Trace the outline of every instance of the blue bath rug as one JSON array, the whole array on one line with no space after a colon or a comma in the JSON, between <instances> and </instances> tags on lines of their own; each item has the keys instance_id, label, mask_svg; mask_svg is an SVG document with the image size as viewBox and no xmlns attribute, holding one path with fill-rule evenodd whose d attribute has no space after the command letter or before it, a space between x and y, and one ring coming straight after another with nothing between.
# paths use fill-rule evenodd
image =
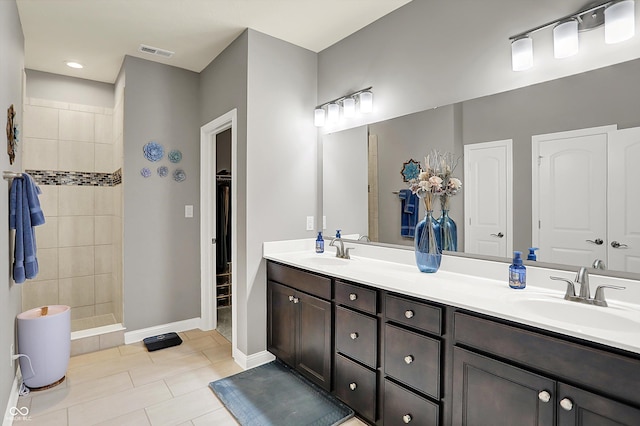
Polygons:
<instances>
[{"instance_id":1,"label":"blue bath rug","mask_svg":"<svg viewBox=\"0 0 640 426\"><path fill-rule=\"evenodd\" d=\"M210 383L209 386L242 426L328 426L337 425L352 417L355 413L350 408L325 391L282 363L276 360L267 364Z\"/></svg>"}]
</instances>

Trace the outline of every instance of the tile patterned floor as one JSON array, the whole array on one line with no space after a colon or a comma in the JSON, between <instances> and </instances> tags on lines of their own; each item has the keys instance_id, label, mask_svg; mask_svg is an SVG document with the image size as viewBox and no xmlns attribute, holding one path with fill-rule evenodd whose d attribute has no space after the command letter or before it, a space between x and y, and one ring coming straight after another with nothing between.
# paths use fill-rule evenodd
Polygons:
<instances>
[{"instance_id":1,"label":"tile patterned floor","mask_svg":"<svg viewBox=\"0 0 640 426\"><path fill-rule=\"evenodd\" d=\"M182 345L149 353L141 342L77 356L71 358L66 380L56 387L45 391L33 392L19 399L18 407L29 407L29 416L23 420L16 419L13 425L38 426L70 426L81 425L124 426L165 425L188 426L218 426L237 425L234 419L208 387L208 382L243 371L231 358L231 344L217 331L204 332L197 329L179 333L183 340ZM350 419L344 426L365 426L358 419Z\"/></svg>"}]
</instances>

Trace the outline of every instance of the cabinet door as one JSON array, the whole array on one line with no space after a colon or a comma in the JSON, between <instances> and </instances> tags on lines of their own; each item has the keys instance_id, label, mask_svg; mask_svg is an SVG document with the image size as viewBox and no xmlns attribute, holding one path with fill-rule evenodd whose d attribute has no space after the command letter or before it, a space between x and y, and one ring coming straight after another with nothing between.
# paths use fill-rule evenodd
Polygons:
<instances>
[{"instance_id":1,"label":"cabinet door","mask_svg":"<svg viewBox=\"0 0 640 426\"><path fill-rule=\"evenodd\" d=\"M553 425L554 415L555 382L549 379L483 356L455 347L454 352L453 405L453 424L474 426Z\"/></svg>"},{"instance_id":2,"label":"cabinet door","mask_svg":"<svg viewBox=\"0 0 640 426\"><path fill-rule=\"evenodd\" d=\"M332 352L331 341L332 324L331 319L331 303L312 296L297 292L299 316L298 354L296 367L300 372L320 386L327 390L331 389L331 356Z\"/></svg>"},{"instance_id":3,"label":"cabinet door","mask_svg":"<svg viewBox=\"0 0 640 426\"><path fill-rule=\"evenodd\" d=\"M295 291L288 287L269 281L267 284L267 340L268 350L274 355L294 368L295 364L296 338L297 328L297 304L293 303L295 295Z\"/></svg>"},{"instance_id":4,"label":"cabinet door","mask_svg":"<svg viewBox=\"0 0 640 426\"><path fill-rule=\"evenodd\" d=\"M558 395L557 399L559 404L557 409L558 417L558 426L617 426L624 425L631 426L640 425L640 410L631 407L562 383L558 383Z\"/></svg>"}]
</instances>

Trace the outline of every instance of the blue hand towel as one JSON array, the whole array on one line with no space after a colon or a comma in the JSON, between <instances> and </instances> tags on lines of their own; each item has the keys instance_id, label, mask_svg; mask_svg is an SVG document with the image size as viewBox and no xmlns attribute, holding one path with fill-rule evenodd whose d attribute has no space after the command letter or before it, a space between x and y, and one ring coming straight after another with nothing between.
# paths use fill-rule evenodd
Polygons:
<instances>
[{"instance_id":1,"label":"blue hand towel","mask_svg":"<svg viewBox=\"0 0 640 426\"><path fill-rule=\"evenodd\" d=\"M417 225L418 213L418 197L408 189L403 189L399 191L399 198L402 200L401 205L401 237L414 238L416 223Z\"/></svg>"},{"instance_id":2,"label":"blue hand towel","mask_svg":"<svg viewBox=\"0 0 640 426\"><path fill-rule=\"evenodd\" d=\"M14 281L21 284L27 279L36 278L38 271L38 264L36 256L36 242L33 226L45 224L45 219L39 203L38 196L40 190L35 184L29 175L23 174L23 178L14 178L10 193L10 214L9 221L10 229L15 229L15 239L13 273Z\"/></svg>"}]
</instances>

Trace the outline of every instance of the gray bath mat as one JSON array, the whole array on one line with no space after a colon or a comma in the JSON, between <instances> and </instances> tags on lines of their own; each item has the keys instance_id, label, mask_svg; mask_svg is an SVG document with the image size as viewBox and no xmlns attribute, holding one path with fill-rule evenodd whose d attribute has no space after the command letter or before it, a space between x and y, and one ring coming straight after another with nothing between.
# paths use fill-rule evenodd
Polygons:
<instances>
[{"instance_id":1,"label":"gray bath mat","mask_svg":"<svg viewBox=\"0 0 640 426\"><path fill-rule=\"evenodd\" d=\"M274 361L267 364L210 383L209 386L242 426L328 426L340 424L353 416L354 411L334 397L279 361Z\"/></svg>"}]
</instances>

